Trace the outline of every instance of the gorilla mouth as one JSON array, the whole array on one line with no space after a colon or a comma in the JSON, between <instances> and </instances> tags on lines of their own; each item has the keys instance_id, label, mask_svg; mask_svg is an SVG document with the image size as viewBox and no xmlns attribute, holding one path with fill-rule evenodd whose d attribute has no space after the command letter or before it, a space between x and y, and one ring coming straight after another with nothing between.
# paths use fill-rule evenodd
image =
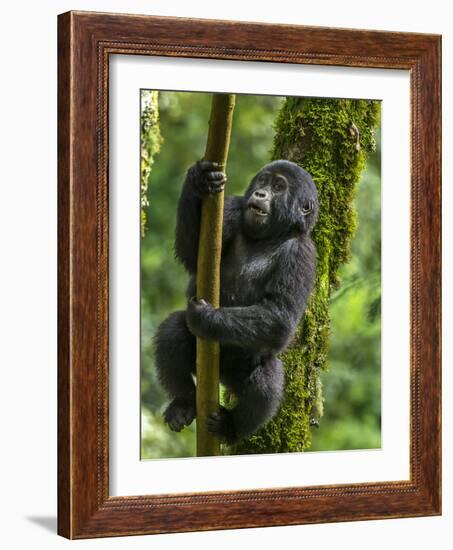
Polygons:
<instances>
[{"instance_id":1,"label":"gorilla mouth","mask_svg":"<svg viewBox=\"0 0 453 550\"><path fill-rule=\"evenodd\" d=\"M261 216L263 217L268 216L269 212L268 210L265 210L259 206L255 203L249 203L247 207L247 209L253 211L256 215Z\"/></svg>"}]
</instances>

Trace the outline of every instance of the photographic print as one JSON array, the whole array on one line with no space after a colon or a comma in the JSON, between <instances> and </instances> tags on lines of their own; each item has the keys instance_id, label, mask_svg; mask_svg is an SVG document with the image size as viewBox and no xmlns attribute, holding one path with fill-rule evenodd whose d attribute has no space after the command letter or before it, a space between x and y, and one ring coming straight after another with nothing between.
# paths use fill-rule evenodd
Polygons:
<instances>
[{"instance_id":1,"label":"photographic print","mask_svg":"<svg viewBox=\"0 0 453 550\"><path fill-rule=\"evenodd\" d=\"M141 459L153 459L217 455L238 455L381 448L381 225L380 117L381 105L379 100L161 91L144 89L140 90L141 188Z\"/></svg>"},{"instance_id":2,"label":"photographic print","mask_svg":"<svg viewBox=\"0 0 453 550\"><path fill-rule=\"evenodd\" d=\"M441 39L440 35L83 12L68 12L59 16L58 105L58 532L67 539L439 515L441 511L441 314L441 171Z\"/></svg>"}]
</instances>

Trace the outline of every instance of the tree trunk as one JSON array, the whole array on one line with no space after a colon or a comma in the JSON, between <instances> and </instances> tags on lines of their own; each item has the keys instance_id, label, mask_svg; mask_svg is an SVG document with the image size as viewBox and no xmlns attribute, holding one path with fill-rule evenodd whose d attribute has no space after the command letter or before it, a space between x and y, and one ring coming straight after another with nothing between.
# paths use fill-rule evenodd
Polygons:
<instances>
[{"instance_id":1,"label":"tree trunk","mask_svg":"<svg viewBox=\"0 0 453 550\"><path fill-rule=\"evenodd\" d=\"M202 298L215 307L219 307L220 283L220 268L222 237L224 193L223 192L203 199L200 230L196 285L198 298ZM209 415L219 409L219 346L218 342L197 338L196 375L197 379L196 396L197 440L197 456L210 456L220 454L220 445L218 439L208 434L206 422ZM235 96L230 94L213 94L207 143L204 159L218 163L221 170L225 171L231 132L232 120L235 101Z\"/></svg>"},{"instance_id":2,"label":"tree trunk","mask_svg":"<svg viewBox=\"0 0 453 550\"><path fill-rule=\"evenodd\" d=\"M310 446L311 440L310 427L318 424L323 412L323 403L320 376L320 372L326 368L330 322L329 313L329 301L332 290L339 285L338 268L349 259L351 239L355 231L356 217L352 204L356 186L363 171L368 153L375 148L374 131L380 112L380 101L307 98L287 98L276 119L276 130L272 158L293 160L311 174L318 189L320 205L319 219L312 235L317 251L317 270L315 286L310 301L292 344L283 355L286 377L285 399L277 417L255 435L229 451L239 454L302 451Z\"/></svg>"},{"instance_id":3,"label":"tree trunk","mask_svg":"<svg viewBox=\"0 0 453 550\"><path fill-rule=\"evenodd\" d=\"M145 210L149 203L147 194L150 177L155 155L159 152L162 141L159 125L158 100L158 91L143 90L141 97L141 192L140 196L141 200L141 235L144 236L146 224L146 214Z\"/></svg>"}]
</instances>

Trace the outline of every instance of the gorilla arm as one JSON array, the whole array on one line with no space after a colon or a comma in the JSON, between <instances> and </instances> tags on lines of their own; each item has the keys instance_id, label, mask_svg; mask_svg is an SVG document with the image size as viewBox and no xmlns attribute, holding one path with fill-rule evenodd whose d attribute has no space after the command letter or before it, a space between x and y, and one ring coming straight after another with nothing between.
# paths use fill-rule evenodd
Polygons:
<instances>
[{"instance_id":1,"label":"gorilla arm","mask_svg":"<svg viewBox=\"0 0 453 550\"><path fill-rule=\"evenodd\" d=\"M196 273L198 252L200 222L201 218L201 204L202 198L222 191L226 180L225 174L217 170L217 164L205 161L199 161L190 168L187 174L178 204L176 229L175 250L176 257L180 260L188 272L192 275ZM230 239L239 225L241 208L241 197L225 197L223 233L223 243Z\"/></svg>"},{"instance_id":2,"label":"gorilla arm","mask_svg":"<svg viewBox=\"0 0 453 550\"><path fill-rule=\"evenodd\" d=\"M229 345L257 351L278 351L284 347L291 333L291 327L295 322L280 316L279 307L271 301L264 301L260 304L244 307L223 307L216 309L202 300L198 301L193 299L189 302L186 314L187 323L190 331L196 336L202 338L216 340L223 345Z\"/></svg>"},{"instance_id":3,"label":"gorilla arm","mask_svg":"<svg viewBox=\"0 0 453 550\"><path fill-rule=\"evenodd\" d=\"M186 314L186 318L189 329L194 335L203 338L217 340L220 344L235 346L261 352L278 352L285 348L297 325L304 311L308 298L313 286L315 267L314 251L312 245L307 247L298 242L287 250L278 263L270 280L266 285L269 290L263 299L253 305L242 307L221 307L217 310L202 300L190 300Z\"/></svg>"}]
</instances>

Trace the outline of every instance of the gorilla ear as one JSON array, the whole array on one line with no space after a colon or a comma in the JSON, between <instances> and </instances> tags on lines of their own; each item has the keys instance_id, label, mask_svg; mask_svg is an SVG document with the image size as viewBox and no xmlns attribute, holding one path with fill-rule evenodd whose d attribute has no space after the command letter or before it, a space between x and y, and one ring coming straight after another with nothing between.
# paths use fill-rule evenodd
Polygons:
<instances>
[{"instance_id":1,"label":"gorilla ear","mask_svg":"<svg viewBox=\"0 0 453 550\"><path fill-rule=\"evenodd\" d=\"M298 220L294 225L294 230L295 234L304 234L308 232L309 228L309 223L307 219L307 216L312 213L315 207L314 201L308 200L303 206L298 208L300 216Z\"/></svg>"},{"instance_id":2,"label":"gorilla ear","mask_svg":"<svg viewBox=\"0 0 453 550\"><path fill-rule=\"evenodd\" d=\"M312 212L314 208L314 202L311 200L308 201L308 202L304 204L302 208L299 209L302 216L306 216Z\"/></svg>"}]
</instances>

